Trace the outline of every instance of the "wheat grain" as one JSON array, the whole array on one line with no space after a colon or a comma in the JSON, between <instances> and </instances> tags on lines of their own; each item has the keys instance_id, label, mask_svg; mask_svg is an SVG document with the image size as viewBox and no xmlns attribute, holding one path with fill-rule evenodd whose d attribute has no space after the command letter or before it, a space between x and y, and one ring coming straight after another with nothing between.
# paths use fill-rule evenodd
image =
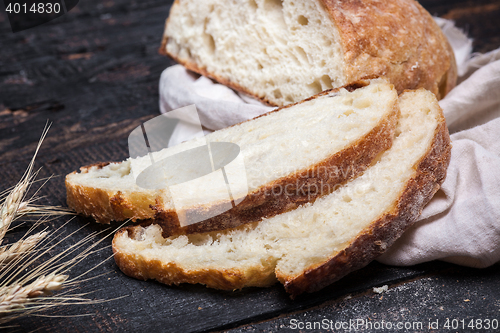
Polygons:
<instances>
[{"instance_id":1,"label":"wheat grain","mask_svg":"<svg viewBox=\"0 0 500 333\"><path fill-rule=\"evenodd\" d=\"M54 253L58 246L85 227L84 226L64 237L60 237L63 229L71 219L50 234L43 230L9 245L0 247L0 326L14 319L34 314L60 305L93 304L105 301L82 298L87 294L74 294L73 289L76 284L94 278L80 279L85 275L107 261L107 259L89 269L76 277L69 279L68 271L90 255L103 249L95 248L113 232L95 242L95 237L106 230L92 233L71 246L61 251ZM25 235L30 234L44 222L62 215L75 214L69 210L61 207L38 205L33 203L39 199L37 195L41 185L29 199L25 198L32 184L36 182L37 171L33 171L35 158L42 142L50 126L46 126L32 159L18 184L8 190L0 192L0 245L7 231L12 229L11 225L15 220L28 215L42 216L29 229ZM61 289L66 286L64 291L55 296L51 293ZM45 180L42 186L51 178Z\"/></svg>"},{"instance_id":2,"label":"wheat grain","mask_svg":"<svg viewBox=\"0 0 500 333\"><path fill-rule=\"evenodd\" d=\"M24 174L21 179L11 192L7 195L2 204L0 210L0 244L1 244L5 235L11 224L15 219L21 204L31 183L38 173L33 171L36 156L46 135L51 125L47 125L44 129L33 156Z\"/></svg>"},{"instance_id":3,"label":"wheat grain","mask_svg":"<svg viewBox=\"0 0 500 333\"><path fill-rule=\"evenodd\" d=\"M64 282L68 279L68 275L49 274L51 275L40 277L32 283L26 286L17 285L7 286L0 288L0 315L15 309L23 308L29 301L29 299L42 296L47 296L51 295L53 291L60 290L62 287Z\"/></svg>"},{"instance_id":4,"label":"wheat grain","mask_svg":"<svg viewBox=\"0 0 500 333\"><path fill-rule=\"evenodd\" d=\"M25 239L22 239L11 245L0 248L0 269L2 270L6 268L9 264L17 262L24 256L34 249L37 244L49 234L46 232L40 232L30 236Z\"/></svg>"},{"instance_id":5,"label":"wheat grain","mask_svg":"<svg viewBox=\"0 0 500 333\"><path fill-rule=\"evenodd\" d=\"M0 216L0 245L6 233L12 222L15 218L25 193L28 186L28 181L24 178L14 189L7 197L2 205Z\"/></svg>"}]
</instances>

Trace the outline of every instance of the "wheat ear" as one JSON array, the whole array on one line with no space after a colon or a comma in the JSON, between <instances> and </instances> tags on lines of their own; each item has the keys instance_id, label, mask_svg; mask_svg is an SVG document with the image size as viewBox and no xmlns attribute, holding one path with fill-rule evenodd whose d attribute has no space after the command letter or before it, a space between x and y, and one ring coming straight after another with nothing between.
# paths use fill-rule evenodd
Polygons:
<instances>
[{"instance_id":1,"label":"wheat ear","mask_svg":"<svg viewBox=\"0 0 500 333\"><path fill-rule=\"evenodd\" d=\"M33 170L36 156L46 135L51 125L47 125L44 129L34 154L23 176L19 182L3 201L0 210L0 244L1 244L5 235L11 224L15 219L19 212L19 208L23 202L24 198L29 187L37 173L38 172L33 173Z\"/></svg>"},{"instance_id":2,"label":"wheat ear","mask_svg":"<svg viewBox=\"0 0 500 333\"><path fill-rule=\"evenodd\" d=\"M24 286L17 284L0 288L0 313L5 314L13 310L17 310L22 308L30 302L30 299L42 296L47 296L51 295L53 291L60 290L63 284L67 279L69 275L50 274L49 275L40 277L28 285Z\"/></svg>"},{"instance_id":3,"label":"wheat ear","mask_svg":"<svg viewBox=\"0 0 500 333\"><path fill-rule=\"evenodd\" d=\"M106 300L91 300L83 297L89 293L79 294L72 293L79 283L95 278L99 276L81 279L86 275L108 260L107 259L96 265L72 279L67 275L68 271L89 256L106 248L96 248L106 237L95 242L94 237L107 231L94 232L72 245L61 251L54 253L57 247L81 230L84 226L64 237L61 231L71 219L56 229L54 233L50 234L44 230L28 237L38 226L57 215L72 214L67 210L59 207L35 205L39 189L27 200L26 195L31 185L36 182L37 171L33 171L35 158L43 140L50 126L46 126L44 130L34 155L25 173L17 185L0 193L0 246L6 232L11 229L12 222L29 214L42 217L32 226L22 239L12 244L0 248L0 325L28 315L39 315L43 311L57 306L100 303ZM52 297L52 292L63 288L65 290ZM42 186L51 178L49 176Z\"/></svg>"},{"instance_id":4,"label":"wheat ear","mask_svg":"<svg viewBox=\"0 0 500 333\"><path fill-rule=\"evenodd\" d=\"M48 235L48 232L40 232L30 236L25 239L22 239L10 245L0 248L0 270L4 269L9 265L13 263L14 264L24 256L34 249L37 244Z\"/></svg>"}]
</instances>

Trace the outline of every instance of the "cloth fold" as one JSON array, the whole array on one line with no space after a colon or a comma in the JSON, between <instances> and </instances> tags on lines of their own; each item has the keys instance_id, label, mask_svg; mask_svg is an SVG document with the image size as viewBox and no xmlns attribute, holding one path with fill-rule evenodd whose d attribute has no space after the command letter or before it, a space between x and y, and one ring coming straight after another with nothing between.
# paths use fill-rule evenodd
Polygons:
<instances>
[{"instance_id":1,"label":"cloth fold","mask_svg":"<svg viewBox=\"0 0 500 333\"><path fill-rule=\"evenodd\" d=\"M500 261L500 49L484 54L470 55L472 42L448 20L436 19L453 46L458 65L459 83L440 103L445 115L453 144L451 161L446 180L434 197L424 209L419 219L378 261L386 264L402 266L415 264L438 259L470 267L486 267ZM273 109L207 78L193 74L179 64L168 68L163 72L160 81L160 109L162 113L192 104L196 105L203 128L210 130L221 129L268 112ZM189 130L196 121L191 119L181 119L169 143L170 146L189 139Z\"/></svg>"}]
</instances>

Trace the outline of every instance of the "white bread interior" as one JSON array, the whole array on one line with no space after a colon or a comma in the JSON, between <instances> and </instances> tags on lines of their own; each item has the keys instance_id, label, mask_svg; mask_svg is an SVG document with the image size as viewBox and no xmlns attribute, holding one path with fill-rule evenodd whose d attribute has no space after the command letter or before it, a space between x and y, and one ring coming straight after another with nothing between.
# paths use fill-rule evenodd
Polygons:
<instances>
[{"instance_id":1,"label":"white bread interior","mask_svg":"<svg viewBox=\"0 0 500 333\"><path fill-rule=\"evenodd\" d=\"M422 89L416 91L404 93L399 100L401 115L392 147L383 154L378 161L363 174L332 193L304 206L263 221L224 231L162 238L160 227L156 225L131 227L118 232L113 241L113 248L118 265L126 274L142 279L156 279L166 284L191 283L201 283L213 288L232 289L250 286L264 286L276 282L276 275L285 285L299 276L317 268L346 249L358 239L366 236L371 224L394 213L395 209L411 210L413 220L436 191L444 177L431 175L428 181L432 183L429 191L414 194L410 203L411 207L396 207L409 185L421 170L417 170L420 163L427 158L432 150L443 151L443 156L433 156L433 159L442 159L441 171L445 173L449 156L449 139L441 110L434 95ZM373 253L361 253L365 264L373 259ZM384 227L389 234L401 226L388 224ZM393 240L377 243L383 251ZM446 140L437 139L437 131L444 131ZM403 221L406 226L413 221Z\"/></svg>"},{"instance_id":2,"label":"white bread interior","mask_svg":"<svg viewBox=\"0 0 500 333\"><path fill-rule=\"evenodd\" d=\"M307 169L355 143L394 114L397 103L397 94L393 86L382 79L370 80L368 85L351 92L343 88L239 124L158 152L152 153L156 162L167 157L208 142L231 142L237 144L243 157L249 193L258 189L279 179ZM96 207L101 206L99 212L107 209L106 213L94 216L102 223L118 218L114 216L108 201L120 191L120 198L127 202L127 208L131 216L123 215L122 219L129 217L152 218L155 212L148 206L161 203L161 210L175 210L170 192L166 189L150 190L137 186L133 172L138 174L152 163L149 156L130 158L120 163L111 163L103 167L97 166L82 168L81 172L67 175L68 204L79 212L93 215L97 212ZM185 183L183 188L187 205L195 205L200 191L197 183ZM203 193L204 200L211 199L215 202L220 197L216 190ZM89 208L81 207L70 200L70 196L80 196L78 203L89 201ZM180 170L169 169L164 176L173 180ZM146 212L142 215L133 215L134 209ZM228 190L216 186L214 181L213 189ZM99 195L92 194L99 190Z\"/></svg>"},{"instance_id":3,"label":"white bread interior","mask_svg":"<svg viewBox=\"0 0 500 333\"><path fill-rule=\"evenodd\" d=\"M190 70L212 78L230 87L253 96L272 105L281 106L300 101L327 89L340 87L361 79L385 76L394 84L399 93L406 89L426 88L441 98L456 84L456 66L452 50L446 38L428 12L414 0L388 0L338 1L316 0L251 0L231 1L209 0L175 0L167 20L160 52L170 56Z\"/></svg>"},{"instance_id":4,"label":"white bread interior","mask_svg":"<svg viewBox=\"0 0 500 333\"><path fill-rule=\"evenodd\" d=\"M275 105L285 105L295 101L299 101L322 91L347 84L344 74L343 53L337 28L325 8L320 1L260 0L230 1L184 1L176 7L177 11L170 17L165 34L170 37L165 48L167 52L185 60L191 59L198 63L204 64L206 70L239 83L242 87L259 87L259 95L269 97Z\"/></svg>"}]
</instances>

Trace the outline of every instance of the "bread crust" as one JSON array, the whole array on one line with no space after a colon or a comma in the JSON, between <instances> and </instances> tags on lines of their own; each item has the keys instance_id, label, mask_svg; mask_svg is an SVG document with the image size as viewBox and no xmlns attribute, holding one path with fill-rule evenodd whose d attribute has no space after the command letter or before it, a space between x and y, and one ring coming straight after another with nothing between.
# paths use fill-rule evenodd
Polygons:
<instances>
[{"instance_id":1,"label":"bread crust","mask_svg":"<svg viewBox=\"0 0 500 333\"><path fill-rule=\"evenodd\" d=\"M264 286L271 285L276 278L284 285L286 290L293 298L302 293L316 291L336 281L355 270L363 267L380 255L409 227L414 223L424 207L440 187L445 178L451 155L451 142L443 114L435 131L431 146L418 163L413 177L408 180L397 201L392 208L373 222L359 234L351 240L350 244L343 250L334 254L328 259L308 269L300 275L290 277L277 270L271 273L276 267L274 263L265 264L263 269L254 271L249 274L245 274L238 269L220 270L209 269L192 271L172 263L163 263L157 260L147 260L142 256L126 252L120 252L116 243L119 237L133 237L138 227L134 226L123 228L116 233L113 242L113 251L117 265L126 275L143 280L154 279L166 284L195 283L203 284L208 287L225 290L233 290L251 286L256 286L260 283Z\"/></svg>"},{"instance_id":2,"label":"bread crust","mask_svg":"<svg viewBox=\"0 0 500 333\"><path fill-rule=\"evenodd\" d=\"M204 270L191 272L186 270L174 263L163 263L159 260L145 260L140 256L131 253L120 251L116 245L116 239L123 236L133 238L138 225L121 228L115 235L113 239L112 246L115 262L122 272L128 276L141 280L154 279L162 283L169 285L178 285L182 283L188 283L192 284L201 283L213 288L223 290L231 290L240 289L244 287L267 287L275 284L277 280L274 274L274 265L267 265L260 269L256 269L249 273L249 274L237 269L223 270L208 268Z\"/></svg>"},{"instance_id":3,"label":"bread crust","mask_svg":"<svg viewBox=\"0 0 500 333\"><path fill-rule=\"evenodd\" d=\"M242 202L235 207L210 219L181 228L176 212L164 209L161 191L155 197L137 194L133 198L130 194L119 191L113 191L73 184L70 179L77 171L66 176L67 205L78 213L92 217L99 223L109 224L111 220L118 221L129 219L133 221L144 220L158 224L163 228L163 237L183 233L193 233L214 230L220 230L261 220L295 208L302 204L316 200L319 196L328 194L338 185L363 173L380 154L391 146L399 114L399 110L396 102L391 114L364 136L348 147L313 166L284 177L263 186L249 194ZM351 92L368 85L368 81L360 80L351 85L326 91L302 101L279 108L258 117L264 117L270 114L311 100L318 97L334 93L344 88ZM94 164L80 168L80 172L88 172L92 167L101 168L110 163ZM215 207L197 207L193 209L203 210ZM287 190L276 194L275 188ZM144 205L144 202L155 203ZM286 195L291 192L296 195Z\"/></svg>"},{"instance_id":4,"label":"bread crust","mask_svg":"<svg viewBox=\"0 0 500 333\"><path fill-rule=\"evenodd\" d=\"M77 173L77 170L65 176L65 184L67 196L67 205L78 213L83 215L93 217L97 223L109 224L112 221L123 221L129 219L133 221L153 218L155 213L147 202L155 202L159 207L162 203L161 189L157 193L152 195L145 193L134 193L133 197L128 193L117 191L79 185L71 182L71 177ZM84 173L88 172L93 168L101 169L113 162L101 162L81 167L79 172Z\"/></svg>"},{"instance_id":5,"label":"bread crust","mask_svg":"<svg viewBox=\"0 0 500 333\"><path fill-rule=\"evenodd\" d=\"M71 183L70 177L78 172L74 171L66 176L65 182L67 197L67 205L78 213L87 216L93 217L98 223L109 224L111 220L120 221L130 219L134 221L144 219L148 219L154 217L154 211L148 207L142 207L135 205L137 200L133 201L120 191L113 191L79 185ZM101 168L109 163L100 163L87 166L80 168L81 172L86 172L93 167Z\"/></svg>"},{"instance_id":6,"label":"bread crust","mask_svg":"<svg viewBox=\"0 0 500 333\"><path fill-rule=\"evenodd\" d=\"M411 0L320 0L338 28L344 53L346 84L369 77L386 77L394 84L399 94L406 89L424 88L434 93L438 99L442 98L456 85L457 69L453 51L447 39L433 18L417 1ZM278 105L262 96L258 95L248 87L243 87L237 83L207 70L190 59L182 59L175 55L167 52L168 35L164 34L159 52L170 57L190 70L213 79L236 90L258 99L269 105ZM172 7L171 12L180 4L176 0Z\"/></svg>"},{"instance_id":7,"label":"bread crust","mask_svg":"<svg viewBox=\"0 0 500 333\"><path fill-rule=\"evenodd\" d=\"M398 200L390 211L373 222L363 231L351 240L350 244L344 249L323 262L308 269L300 275L291 277L276 271L276 276L285 287L286 291L294 297L305 292L314 292L338 280L353 271L362 268L384 252L416 221L422 210L438 190L446 177L447 170L451 156L451 143L444 117L441 116L441 122L436 130L432 144L428 152L419 163L414 176L407 183Z\"/></svg>"},{"instance_id":8,"label":"bread crust","mask_svg":"<svg viewBox=\"0 0 500 333\"><path fill-rule=\"evenodd\" d=\"M451 89L451 84L456 82L456 66L453 53L446 38L437 24L428 12L417 2L413 0L387 0L383 1L371 0L322 0L341 33L341 37L345 55L347 82L351 82L364 77L367 73L378 76L382 75L388 78L400 93L405 89L411 89L424 88L432 92L440 99ZM441 91L445 94L441 96L439 84L445 84Z\"/></svg>"},{"instance_id":9,"label":"bread crust","mask_svg":"<svg viewBox=\"0 0 500 333\"><path fill-rule=\"evenodd\" d=\"M181 226L176 212L162 210L161 206L155 207L157 211L152 222L161 226L163 231L162 236L167 237L177 234L188 234L227 229L239 226L243 224L255 222L292 210L306 203L313 202L319 197L329 194L344 183L362 174L377 158L380 154L391 147L399 115L397 102L394 107L389 117L383 120L367 134L345 149L310 167L262 186L250 193L242 202L225 212L203 221L183 227ZM193 208L192 212L209 210L216 208L202 206Z\"/></svg>"}]
</instances>

